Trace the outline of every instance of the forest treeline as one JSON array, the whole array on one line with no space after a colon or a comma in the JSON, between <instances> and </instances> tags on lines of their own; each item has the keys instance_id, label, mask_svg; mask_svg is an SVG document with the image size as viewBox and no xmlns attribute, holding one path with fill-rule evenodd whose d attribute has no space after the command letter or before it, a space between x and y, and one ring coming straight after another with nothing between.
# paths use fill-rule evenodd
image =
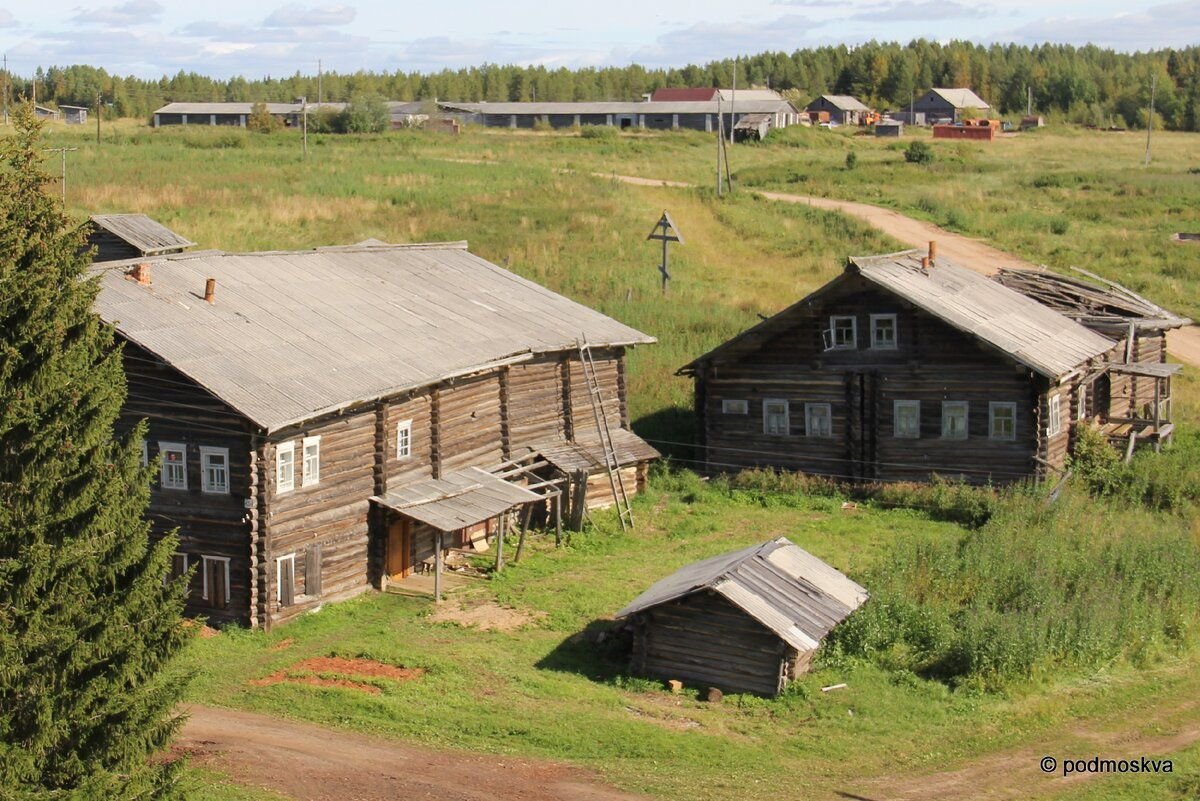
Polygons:
<instances>
[{"instance_id":1,"label":"forest treeline","mask_svg":"<svg viewBox=\"0 0 1200 801\"><path fill-rule=\"evenodd\" d=\"M1027 89L1032 89L1034 110L1087 124L1143 126L1154 80L1156 122L1173 129L1200 131L1200 46L1129 54L1093 46L1046 45L984 45L958 41L946 44L918 39L907 44L871 42L853 47L839 45L785 52L767 52L739 59L738 85L770 86L803 103L822 93L852 94L879 108L900 108L932 86L969 86L1003 114L1014 114L1026 109ZM395 100L528 101L635 100L654 89L669 86L729 86L733 80L733 59L677 68L649 69L639 66L570 69L489 64L434 73L394 72L324 73L319 86L322 99L340 102L367 95ZM242 77L218 79L187 71L156 80L111 75L101 68L80 65L37 70L39 101L93 106L98 92L117 116L145 117L165 103L175 101L290 101L299 97L318 98L318 76L297 73L289 77L249 80ZM17 96L30 97L31 78L12 76L11 87Z\"/></svg>"}]
</instances>

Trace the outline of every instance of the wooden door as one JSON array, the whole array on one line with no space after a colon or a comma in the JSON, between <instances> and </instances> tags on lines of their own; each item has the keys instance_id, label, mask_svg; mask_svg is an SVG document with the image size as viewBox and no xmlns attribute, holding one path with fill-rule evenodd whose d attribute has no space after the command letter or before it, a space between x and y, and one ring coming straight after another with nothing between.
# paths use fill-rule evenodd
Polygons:
<instances>
[{"instance_id":1,"label":"wooden door","mask_svg":"<svg viewBox=\"0 0 1200 801\"><path fill-rule=\"evenodd\" d=\"M869 480L877 477L877 423L878 387L877 372L851 372L846 374L847 414L845 439L848 468L847 475L860 480Z\"/></svg>"},{"instance_id":2,"label":"wooden door","mask_svg":"<svg viewBox=\"0 0 1200 801\"><path fill-rule=\"evenodd\" d=\"M386 566L386 572L391 579L400 579L412 574L412 540L411 521L402 518L391 522L388 529L388 536Z\"/></svg>"}]
</instances>

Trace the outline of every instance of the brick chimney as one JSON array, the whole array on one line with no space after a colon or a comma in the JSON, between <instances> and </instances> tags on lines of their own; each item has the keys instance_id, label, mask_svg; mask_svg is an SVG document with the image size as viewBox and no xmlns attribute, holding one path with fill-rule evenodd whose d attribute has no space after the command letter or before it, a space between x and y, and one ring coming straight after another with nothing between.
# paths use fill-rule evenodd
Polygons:
<instances>
[{"instance_id":1,"label":"brick chimney","mask_svg":"<svg viewBox=\"0 0 1200 801\"><path fill-rule=\"evenodd\" d=\"M204 300L208 303L212 305L215 301L216 278L207 278L205 287Z\"/></svg>"},{"instance_id":2,"label":"brick chimney","mask_svg":"<svg viewBox=\"0 0 1200 801\"><path fill-rule=\"evenodd\" d=\"M151 282L150 264L146 263L137 263L128 271L127 276L134 280L139 284L149 286Z\"/></svg>"},{"instance_id":3,"label":"brick chimney","mask_svg":"<svg viewBox=\"0 0 1200 801\"><path fill-rule=\"evenodd\" d=\"M928 266L932 267L936 265L937 249L937 243L935 239L928 242Z\"/></svg>"}]
</instances>

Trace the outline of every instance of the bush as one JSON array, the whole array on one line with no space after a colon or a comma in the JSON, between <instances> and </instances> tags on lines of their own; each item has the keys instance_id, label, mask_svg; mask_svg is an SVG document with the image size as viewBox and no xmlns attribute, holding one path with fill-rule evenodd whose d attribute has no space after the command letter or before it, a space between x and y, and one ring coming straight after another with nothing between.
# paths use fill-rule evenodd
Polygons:
<instances>
[{"instance_id":1,"label":"bush","mask_svg":"<svg viewBox=\"0 0 1200 801\"><path fill-rule=\"evenodd\" d=\"M913 140L904 151L905 161L909 163L922 164L930 164L934 162L935 158L935 154L932 147L927 143L917 140Z\"/></svg>"},{"instance_id":2,"label":"bush","mask_svg":"<svg viewBox=\"0 0 1200 801\"><path fill-rule=\"evenodd\" d=\"M390 128L390 115L384 101L377 96L356 96L342 111L338 117L338 133L380 133Z\"/></svg>"},{"instance_id":3,"label":"bush","mask_svg":"<svg viewBox=\"0 0 1200 801\"><path fill-rule=\"evenodd\" d=\"M846 170L854 170L857 164L857 156L854 151L850 151L847 155L845 161Z\"/></svg>"},{"instance_id":4,"label":"bush","mask_svg":"<svg viewBox=\"0 0 1200 801\"><path fill-rule=\"evenodd\" d=\"M282 121L270 114L265 103L260 101L252 105L250 114L245 125L249 131L256 133L269 134L282 127Z\"/></svg>"},{"instance_id":5,"label":"bush","mask_svg":"<svg viewBox=\"0 0 1200 801\"><path fill-rule=\"evenodd\" d=\"M580 136L585 139L610 141L618 138L619 132L615 127L611 126L585 125L581 127Z\"/></svg>"},{"instance_id":6,"label":"bush","mask_svg":"<svg viewBox=\"0 0 1200 801\"><path fill-rule=\"evenodd\" d=\"M540 119L535 119L532 129L538 132L549 132L555 130L548 120Z\"/></svg>"},{"instance_id":7,"label":"bush","mask_svg":"<svg viewBox=\"0 0 1200 801\"><path fill-rule=\"evenodd\" d=\"M193 149L238 149L247 147L247 135L241 128L226 128L224 129L212 129L189 131L183 138L184 146Z\"/></svg>"},{"instance_id":8,"label":"bush","mask_svg":"<svg viewBox=\"0 0 1200 801\"><path fill-rule=\"evenodd\" d=\"M1070 225L1069 219L1062 217L1055 217L1050 220L1049 227L1051 232L1056 235L1065 235L1069 229Z\"/></svg>"}]
</instances>

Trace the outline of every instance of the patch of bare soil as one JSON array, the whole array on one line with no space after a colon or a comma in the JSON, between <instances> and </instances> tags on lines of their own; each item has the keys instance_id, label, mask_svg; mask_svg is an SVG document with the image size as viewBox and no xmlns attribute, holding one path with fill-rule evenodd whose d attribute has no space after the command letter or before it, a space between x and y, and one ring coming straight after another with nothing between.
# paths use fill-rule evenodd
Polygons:
<instances>
[{"instance_id":1,"label":"patch of bare soil","mask_svg":"<svg viewBox=\"0 0 1200 801\"><path fill-rule=\"evenodd\" d=\"M284 639L270 647L270 651L283 651L290 647L294 644L294 639L289 637Z\"/></svg>"},{"instance_id":2,"label":"patch of bare soil","mask_svg":"<svg viewBox=\"0 0 1200 801\"><path fill-rule=\"evenodd\" d=\"M191 755L193 763L219 770L243 785L269 789L301 801L344 799L348 801L433 801L635 801L640 798L602 785L588 772L553 762L471 754L467 752L441 751L254 713L197 706L186 710L189 715L174 750Z\"/></svg>"},{"instance_id":3,"label":"patch of bare soil","mask_svg":"<svg viewBox=\"0 0 1200 801\"><path fill-rule=\"evenodd\" d=\"M378 694L382 691L375 684L355 679L368 678L382 678L400 682L409 681L424 675L424 669L410 669L361 658L330 657L310 658L261 678L249 681L252 686L267 686L284 682L304 684L315 686L332 686L358 690L372 694Z\"/></svg>"},{"instance_id":4,"label":"patch of bare soil","mask_svg":"<svg viewBox=\"0 0 1200 801\"><path fill-rule=\"evenodd\" d=\"M447 604L438 608L428 619L434 623L449 622L465 627L471 627L486 631L490 630L507 632L517 630L525 626L534 624L546 617L545 612L529 612L506 607L490 601L459 605Z\"/></svg>"}]
</instances>

